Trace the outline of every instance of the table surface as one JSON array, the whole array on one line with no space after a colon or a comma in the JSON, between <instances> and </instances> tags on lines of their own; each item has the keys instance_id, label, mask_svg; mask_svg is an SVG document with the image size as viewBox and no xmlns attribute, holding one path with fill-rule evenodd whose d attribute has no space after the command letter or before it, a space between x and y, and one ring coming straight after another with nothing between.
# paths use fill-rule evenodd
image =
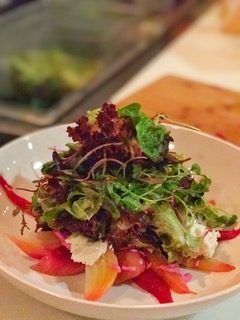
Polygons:
<instances>
[{"instance_id":1,"label":"table surface","mask_svg":"<svg viewBox=\"0 0 240 320\"><path fill-rule=\"evenodd\" d=\"M120 90L112 97L112 101L117 102L133 92L143 87L147 84L164 75L169 74L174 74L235 90L240 91L240 37L223 34L221 31L219 15L219 7L216 5L203 16L186 32L161 53L152 60L141 70ZM33 320L51 319L66 320L83 320L87 318L80 317L66 313L45 305L37 301L21 292L1 278L0 285L0 319L5 320ZM238 294L217 305L197 314L186 317L178 318L178 320L236 320L236 315L240 310L239 300L240 294Z\"/></svg>"},{"instance_id":2,"label":"table surface","mask_svg":"<svg viewBox=\"0 0 240 320\"><path fill-rule=\"evenodd\" d=\"M214 5L191 27L184 33L174 41L163 51L153 59L122 87L111 99L115 102L123 99L132 93L161 77L170 74L176 75L203 82L209 84L217 85L231 90L240 91L240 35L231 35L222 32L221 28L220 9L219 5Z\"/></svg>"}]
</instances>

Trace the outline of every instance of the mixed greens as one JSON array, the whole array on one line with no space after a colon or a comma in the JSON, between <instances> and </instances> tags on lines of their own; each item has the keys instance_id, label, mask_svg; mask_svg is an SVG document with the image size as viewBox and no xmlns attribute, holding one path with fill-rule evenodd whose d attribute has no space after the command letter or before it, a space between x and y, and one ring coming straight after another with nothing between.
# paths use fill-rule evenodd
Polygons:
<instances>
[{"instance_id":1,"label":"mixed greens","mask_svg":"<svg viewBox=\"0 0 240 320\"><path fill-rule=\"evenodd\" d=\"M151 119L145 114L140 111L140 105L136 103L130 105L117 111L114 105L105 103L101 109L90 111L88 117L82 116L77 123L77 127L68 127L67 132L74 142L67 144L67 150L59 152L54 151L52 155L52 161L45 163L42 169L43 177L38 182L38 187L32 199L33 210L37 213L38 228L59 230L69 234L79 233L95 241L99 240L105 241L117 251L127 247L148 250L154 250L166 256L169 262L175 261L180 262L186 258L195 258L202 254L201 245L202 238L192 232L192 226L198 224L206 226L205 230L230 226L236 222L237 216L227 214L213 205L209 204L204 195L209 189L211 182L210 178L202 173L199 164L185 165L187 159L169 150L169 145L173 140L168 129L158 122Z\"/></svg>"}]
</instances>

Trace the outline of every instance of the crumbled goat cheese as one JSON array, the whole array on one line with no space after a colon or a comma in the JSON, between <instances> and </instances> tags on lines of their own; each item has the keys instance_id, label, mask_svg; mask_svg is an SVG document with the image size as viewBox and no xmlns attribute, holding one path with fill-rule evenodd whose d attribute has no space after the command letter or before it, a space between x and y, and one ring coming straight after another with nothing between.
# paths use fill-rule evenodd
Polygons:
<instances>
[{"instance_id":1,"label":"crumbled goat cheese","mask_svg":"<svg viewBox=\"0 0 240 320\"><path fill-rule=\"evenodd\" d=\"M212 231L208 231L206 235L205 235L201 244L201 250L203 255L210 258L211 257L213 256L218 245L218 241L217 240L220 235L221 234L217 231L213 230Z\"/></svg>"},{"instance_id":2,"label":"crumbled goat cheese","mask_svg":"<svg viewBox=\"0 0 240 320\"><path fill-rule=\"evenodd\" d=\"M76 233L74 233L66 239L66 243L70 244L70 248L72 260L76 262L80 262L87 265L93 265L107 250L108 246L107 242L99 241L93 241L86 237L80 234Z\"/></svg>"},{"instance_id":3,"label":"crumbled goat cheese","mask_svg":"<svg viewBox=\"0 0 240 320\"><path fill-rule=\"evenodd\" d=\"M203 255L206 257L211 257L213 256L218 245L218 241L217 240L220 235L218 231L213 230L209 231L207 227L197 222L195 222L191 225L190 230L190 232L192 236L199 238L200 244L199 248L200 250L199 254Z\"/></svg>"}]
</instances>

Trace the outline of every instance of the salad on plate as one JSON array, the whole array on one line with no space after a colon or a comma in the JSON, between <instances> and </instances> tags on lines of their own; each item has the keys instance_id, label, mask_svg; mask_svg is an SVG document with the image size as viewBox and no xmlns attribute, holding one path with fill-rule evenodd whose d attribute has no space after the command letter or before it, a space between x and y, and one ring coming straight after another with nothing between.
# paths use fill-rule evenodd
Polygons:
<instances>
[{"instance_id":1,"label":"salad on plate","mask_svg":"<svg viewBox=\"0 0 240 320\"><path fill-rule=\"evenodd\" d=\"M101 108L91 111L85 116L80 117L75 126L68 126L67 132L72 141L66 145L66 150L54 149L51 160L43 165L41 178L36 180L31 203L16 195L2 176L0 182L9 198L17 204L14 214L24 211L21 230L22 235L9 237L18 247L35 260L31 268L40 273L56 276L67 276L85 273L84 299L95 300L100 298L114 285L125 283L133 284L156 297L160 303L168 303L173 301L172 292L180 294L198 294L191 289L191 274L188 269L196 269L205 272L229 272L235 269L231 264L214 259L214 255L221 241L235 238L240 234L240 230L235 228L237 217L217 207L213 200L206 200L205 195L209 190L212 180L203 172L198 164L190 162L188 157L175 153L172 148L173 142L169 129L161 123L161 117L150 118L142 112L139 103L134 103L117 110L114 104L106 103ZM36 229L33 233L26 230L25 214L31 214L36 222Z\"/></svg>"}]
</instances>

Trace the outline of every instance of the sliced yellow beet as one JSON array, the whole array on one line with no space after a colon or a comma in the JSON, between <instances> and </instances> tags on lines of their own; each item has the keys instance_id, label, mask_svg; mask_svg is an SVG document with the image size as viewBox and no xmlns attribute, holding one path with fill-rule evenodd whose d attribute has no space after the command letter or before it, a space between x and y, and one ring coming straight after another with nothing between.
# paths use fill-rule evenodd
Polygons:
<instances>
[{"instance_id":1,"label":"sliced yellow beet","mask_svg":"<svg viewBox=\"0 0 240 320\"><path fill-rule=\"evenodd\" d=\"M33 258L41 259L44 256L49 254L52 250L57 248L61 246L61 242L60 241L55 235L52 231L44 231L40 232L33 232L27 233L22 236L8 235L9 239L15 243L22 251L28 255Z\"/></svg>"},{"instance_id":2,"label":"sliced yellow beet","mask_svg":"<svg viewBox=\"0 0 240 320\"><path fill-rule=\"evenodd\" d=\"M112 250L108 249L95 263L94 265L90 266L86 266L85 271L85 283L84 298L88 300L96 300L103 296L108 289L112 286L116 279L117 275L120 271L117 258Z\"/></svg>"}]
</instances>

